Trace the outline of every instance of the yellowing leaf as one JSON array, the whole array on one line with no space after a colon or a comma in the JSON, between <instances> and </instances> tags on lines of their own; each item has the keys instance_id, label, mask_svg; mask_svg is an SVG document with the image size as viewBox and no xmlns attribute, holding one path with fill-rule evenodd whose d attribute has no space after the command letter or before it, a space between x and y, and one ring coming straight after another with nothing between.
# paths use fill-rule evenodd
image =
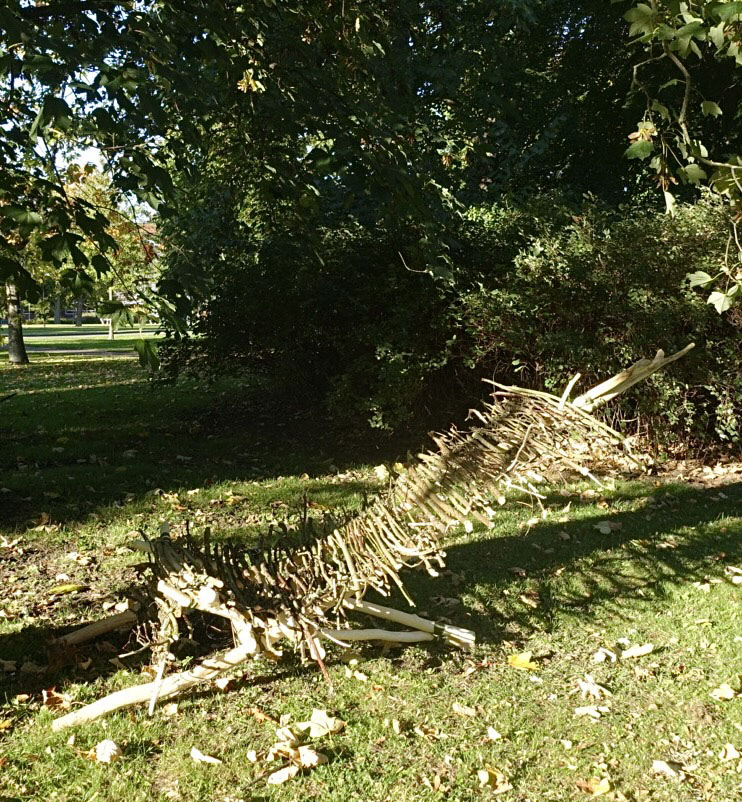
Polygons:
<instances>
[{"instance_id":1,"label":"yellowing leaf","mask_svg":"<svg viewBox=\"0 0 742 802\"><path fill-rule=\"evenodd\" d=\"M607 778L603 778L593 787L592 796L595 797L601 796L611 791L612 787L610 780Z\"/></svg>"},{"instance_id":2,"label":"yellowing leaf","mask_svg":"<svg viewBox=\"0 0 742 802\"><path fill-rule=\"evenodd\" d=\"M538 665L532 661L532 651L510 655L508 658L508 664L512 667L525 670L534 671L539 669Z\"/></svg>"},{"instance_id":3,"label":"yellowing leaf","mask_svg":"<svg viewBox=\"0 0 742 802\"><path fill-rule=\"evenodd\" d=\"M483 769L478 770L477 775L481 787L488 787L492 789L495 794L501 794L513 789L504 773L495 767L488 766Z\"/></svg>"},{"instance_id":4,"label":"yellowing leaf","mask_svg":"<svg viewBox=\"0 0 742 802\"><path fill-rule=\"evenodd\" d=\"M72 583L67 583L65 584L61 584L54 587L49 590L49 595L51 596L72 594L80 592L87 589L87 585Z\"/></svg>"},{"instance_id":5,"label":"yellowing leaf","mask_svg":"<svg viewBox=\"0 0 742 802\"><path fill-rule=\"evenodd\" d=\"M13 719L0 719L0 731L8 730L12 727L13 723Z\"/></svg>"}]
</instances>

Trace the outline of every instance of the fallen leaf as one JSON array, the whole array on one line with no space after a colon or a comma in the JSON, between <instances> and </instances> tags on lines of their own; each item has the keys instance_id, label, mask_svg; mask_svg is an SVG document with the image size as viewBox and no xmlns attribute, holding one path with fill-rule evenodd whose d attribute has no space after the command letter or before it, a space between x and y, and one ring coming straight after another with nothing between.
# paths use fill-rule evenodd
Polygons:
<instances>
[{"instance_id":1,"label":"fallen leaf","mask_svg":"<svg viewBox=\"0 0 742 802\"><path fill-rule=\"evenodd\" d=\"M298 747L298 763L304 768L312 768L327 763L328 759L325 754L317 752L309 746L303 745Z\"/></svg>"},{"instance_id":2,"label":"fallen leaf","mask_svg":"<svg viewBox=\"0 0 742 802\"><path fill-rule=\"evenodd\" d=\"M731 700L737 696L737 692L727 683L722 683L721 685L711 691L710 694L716 701Z\"/></svg>"},{"instance_id":3,"label":"fallen leaf","mask_svg":"<svg viewBox=\"0 0 742 802\"><path fill-rule=\"evenodd\" d=\"M511 667L532 671L540 669L538 665L532 661L532 651L510 655L508 658L508 663Z\"/></svg>"},{"instance_id":4,"label":"fallen leaf","mask_svg":"<svg viewBox=\"0 0 742 802\"><path fill-rule=\"evenodd\" d=\"M593 663L599 663L607 661L612 662L616 662L617 657L615 653L606 648L602 647L593 654L592 659Z\"/></svg>"},{"instance_id":5,"label":"fallen leaf","mask_svg":"<svg viewBox=\"0 0 742 802\"><path fill-rule=\"evenodd\" d=\"M172 717L178 714L178 703L172 702L164 705L160 708L161 712L164 717Z\"/></svg>"},{"instance_id":6,"label":"fallen leaf","mask_svg":"<svg viewBox=\"0 0 742 802\"><path fill-rule=\"evenodd\" d=\"M646 655L650 653L654 650L654 645L651 643L640 645L636 645L622 651L621 656L622 659L626 659L638 657Z\"/></svg>"},{"instance_id":7,"label":"fallen leaf","mask_svg":"<svg viewBox=\"0 0 742 802\"><path fill-rule=\"evenodd\" d=\"M477 771L477 776L480 783L480 787L489 787L497 794L505 793L507 791L512 790L512 786L508 781L504 773L495 767L488 766Z\"/></svg>"},{"instance_id":8,"label":"fallen leaf","mask_svg":"<svg viewBox=\"0 0 742 802\"><path fill-rule=\"evenodd\" d=\"M0 719L0 731L8 730L12 727L13 723L13 719Z\"/></svg>"},{"instance_id":9,"label":"fallen leaf","mask_svg":"<svg viewBox=\"0 0 742 802\"><path fill-rule=\"evenodd\" d=\"M328 734L333 734L338 733L344 729L346 722L336 717L329 716L325 710L317 709L313 709L309 722L301 722L295 726L301 729L308 728L310 738L318 738Z\"/></svg>"},{"instance_id":10,"label":"fallen leaf","mask_svg":"<svg viewBox=\"0 0 742 802\"><path fill-rule=\"evenodd\" d=\"M353 678L359 681L364 682L368 681L369 677L364 673L346 666L345 671L345 676L349 678Z\"/></svg>"},{"instance_id":11,"label":"fallen leaf","mask_svg":"<svg viewBox=\"0 0 742 802\"><path fill-rule=\"evenodd\" d=\"M593 525L593 528L597 529L602 534L610 535L613 531L617 531L622 528L622 524L617 522L609 521L601 521Z\"/></svg>"},{"instance_id":12,"label":"fallen leaf","mask_svg":"<svg viewBox=\"0 0 742 802\"><path fill-rule=\"evenodd\" d=\"M273 785L281 784L296 776L300 772L300 767L295 764L291 764L277 771L270 774L267 779L267 783Z\"/></svg>"},{"instance_id":13,"label":"fallen leaf","mask_svg":"<svg viewBox=\"0 0 742 802\"><path fill-rule=\"evenodd\" d=\"M674 777L678 776L678 771L665 761L661 760L653 760L651 769L653 774L660 774L669 777Z\"/></svg>"},{"instance_id":14,"label":"fallen leaf","mask_svg":"<svg viewBox=\"0 0 742 802\"><path fill-rule=\"evenodd\" d=\"M212 764L222 764L223 761L215 757L203 753L194 746L190 751L190 756L194 762Z\"/></svg>"},{"instance_id":15,"label":"fallen leaf","mask_svg":"<svg viewBox=\"0 0 742 802\"><path fill-rule=\"evenodd\" d=\"M730 743L726 743L719 755L720 760L724 762L735 760L739 759L741 756L740 752Z\"/></svg>"},{"instance_id":16,"label":"fallen leaf","mask_svg":"<svg viewBox=\"0 0 742 802\"><path fill-rule=\"evenodd\" d=\"M578 678L577 683L583 699L591 696L596 699L612 696L612 693L605 687L596 683L591 675L586 675L584 680Z\"/></svg>"},{"instance_id":17,"label":"fallen leaf","mask_svg":"<svg viewBox=\"0 0 742 802\"><path fill-rule=\"evenodd\" d=\"M606 706L587 705L589 706L576 707L574 711L574 715L580 717L586 716L591 718L594 720L598 720L602 714L610 712L610 708Z\"/></svg>"},{"instance_id":18,"label":"fallen leaf","mask_svg":"<svg viewBox=\"0 0 742 802\"><path fill-rule=\"evenodd\" d=\"M42 690L42 695L43 705L48 708L54 710L68 710L71 706L70 696L57 693L55 687Z\"/></svg>"},{"instance_id":19,"label":"fallen leaf","mask_svg":"<svg viewBox=\"0 0 742 802\"><path fill-rule=\"evenodd\" d=\"M120 759L123 753L121 749L113 740L105 739L94 746L94 758L97 762L104 763L111 763Z\"/></svg>"},{"instance_id":20,"label":"fallen leaf","mask_svg":"<svg viewBox=\"0 0 742 802\"><path fill-rule=\"evenodd\" d=\"M459 715L469 717L474 717L477 715L477 711L473 708L468 706L463 705L457 702L453 702L452 707L453 711Z\"/></svg>"},{"instance_id":21,"label":"fallen leaf","mask_svg":"<svg viewBox=\"0 0 742 802\"><path fill-rule=\"evenodd\" d=\"M604 777L593 787L592 796L597 797L604 795L612 790L612 785L609 779Z\"/></svg>"},{"instance_id":22,"label":"fallen leaf","mask_svg":"<svg viewBox=\"0 0 742 802\"><path fill-rule=\"evenodd\" d=\"M54 587L49 590L48 595L51 596L65 595L77 593L88 589L87 585L72 583L64 583L66 584L61 584Z\"/></svg>"},{"instance_id":23,"label":"fallen leaf","mask_svg":"<svg viewBox=\"0 0 742 802\"><path fill-rule=\"evenodd\" d=\"M501 733L491 726L487 728L487 736L489 740L494 741L500 740L502 737Z\"/></svg>"},{"instance_id":24,"label":"fallen leaf","mask_svg":"<svg viewBox=\"0 0 742 802\"><path fill-rule=\"evenodd\" d=\"M15 672L17 669L17 661L13 660L6 660L0 659L0 669L6 672Z\"/></svg>"}]
</instances>

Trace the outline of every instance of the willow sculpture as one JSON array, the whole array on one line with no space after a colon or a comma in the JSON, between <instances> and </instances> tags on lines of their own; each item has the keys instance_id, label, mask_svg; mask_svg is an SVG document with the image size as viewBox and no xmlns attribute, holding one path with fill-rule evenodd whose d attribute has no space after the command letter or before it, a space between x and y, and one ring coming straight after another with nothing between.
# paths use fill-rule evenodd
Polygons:
<instances>
[{"instance_id":1,"label":"willow sculpture","mask_svg":"<svg viewBox=\"0 0 742 802\"><path fill-rule=\"evenodd\" d=\"M302 538L284 537L278 544L251 548L231 542L213 542L207 530L199 543L191 535L175 540L165 530L156 538L139 540L130 545L148 556L147 603L140 606L141 616L130 610L59 639L58 646L70 646L122 626L131 626L144 616L155 620L150 644L158 667L155 680L111 695L53 721L54 730L89 721L123 707L149 702L151 714L158 699L167 699L262 655L281 656L281 642L288 642L326 672L323 660L327 640L343 646L358 640L409 642L439 639L464 648L474 644L475 633L365 600L370 589L385 597L396 587L414 607L400 576L404 569L423 568L433 577L444 564L443 542L448 531L461 525L470 531L476 523L489 528L496 513L492 505L504 502L504 492L515 489L540 500L537 482L576 472L594 479L590 466L626 445L621 435L591 415L593 410L688 351L693 344L666 359L661 350L653 360L643 360L571 401L567 398L578 377L572 380L561 398L547 393L494 384L491 401L469 415L475 422L465 432L453 427L447 433L433 437L436 449L419 455L418 462L400 471L389 487L358 515L341 519L330 517L302 527ZM182 634L194 613L223 621L234 639L232 648L186 671L165 675L170 647ZM407 628L402 630L352 628L348 616L356 612Z\"/></svg>"}]
</instances>

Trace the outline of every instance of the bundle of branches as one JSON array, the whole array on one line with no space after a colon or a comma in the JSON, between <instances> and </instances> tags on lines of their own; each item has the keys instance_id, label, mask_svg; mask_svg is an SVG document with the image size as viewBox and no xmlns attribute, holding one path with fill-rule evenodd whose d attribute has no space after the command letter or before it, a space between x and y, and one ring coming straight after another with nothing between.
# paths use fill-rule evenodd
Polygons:
<instances>
[{"instance_id":1,"label":"bundle of branches","mask_svg":"<svg viewBox=\"0 0 742 802\"><path fill-rule=\"evenodd\" d=\"M165 530L158 538L137 540L132 546L149 557L149 592L159 613L153 650L160 661L155 681L119 692L54 721L54 730L88 721L112 711L149 700L151 713L157 700L171 697L259 655L280 656L279 641L287 641L325 670L323 640L345 645L358 640L418 641L438 638L464 648L474 644L474 632L366 601L364 597L371 588L386 597L394 585L414 607L399 575L406 568L424 568L433 577L444 564L443 540L450 529L462 526L471 531L475 521L489 528L495 515L492 503L504 503L504 492L515 488L540 502L539 481L577 472L598 481L589 470L596 460L627 445L621 435L591 415L596 407L687 352L692 345L669 358L659 352L654 360L644 360L570 402L567 398L577 376L561 398L547 393L496 384L491 401L470 415L476 422L465 432L453 427L445 434L432 436L436 449L419 455L418 461L391 476L388 489L356 516L339 519L328 516L314 526L304 520L299 542L288 533L277 545L250 548L231 542L213 543L207 530L200 544L189 534L176 541ZM188 624L188 610L227 621L235 644L223 655L205 660L193 669L164 677L170 647ZM407 627L403 630L352 629L347 616L355 611ZM66 646L99 634L105 624L100 622L59 641ZM111 618L112 627L135 622L135 613Z\"/></svg>"}]
</instances>

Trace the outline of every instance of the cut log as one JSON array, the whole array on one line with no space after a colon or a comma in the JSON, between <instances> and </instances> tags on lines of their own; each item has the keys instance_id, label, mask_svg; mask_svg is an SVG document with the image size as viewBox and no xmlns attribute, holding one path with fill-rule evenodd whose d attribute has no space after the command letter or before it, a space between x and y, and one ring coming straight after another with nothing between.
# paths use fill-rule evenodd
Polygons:
<instances>
[{"instance_id":1,"label":"cut log","mask_svg":"<svg viewBox=\"0 0 742 802\"><path fill-rule=\"evenodd\" d=\"M215 678L225 672L235 668L246 661L255 651L248 646L240 646L227 652L223 656L207 659L191 670L177 673L165 678L160 685L158 699L165 699L182 694L196 685ZM157 685L156 681L121 690L55 720L52 724L52 730L56 732L68 727L75 726L92 721L119 710L148 702L152 697Z\"/></svg>"},{"instance_id":2,"label":"cut log","mask_svg":"<svg viewBox=\"0 0 742 802\"><path fill-rule=\"evenodd\" d=\"M70 647L90 640L112 631L133 625L137 620L137 614L130 610L112 615L99 621L92 623L59 638L52 643L56 647Z\"/></svg>"}]
</instances>

